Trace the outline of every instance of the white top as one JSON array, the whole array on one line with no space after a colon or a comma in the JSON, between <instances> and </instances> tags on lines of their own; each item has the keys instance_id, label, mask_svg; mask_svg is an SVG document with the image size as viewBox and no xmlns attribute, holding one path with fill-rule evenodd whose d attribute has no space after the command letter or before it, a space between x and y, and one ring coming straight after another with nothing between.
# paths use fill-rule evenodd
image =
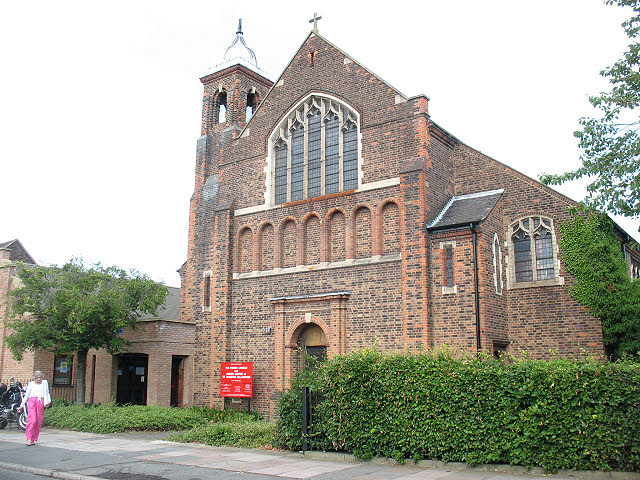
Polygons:
<instances>
[{"instance_id":1,"label":"white top","mask_svg":"<svg viewBox=\"0 0 640 480\"><path fill-rule=\"evenodd\" d=\"M34 397L39 399L43 399L45 405L51 403L51 399L49 391L48 380L42 380L39 384L34 381L32 381L28 384L25 395L23 397L21 407L25 408L24 407L30 397Z\"/></svg>"}]
</instances>

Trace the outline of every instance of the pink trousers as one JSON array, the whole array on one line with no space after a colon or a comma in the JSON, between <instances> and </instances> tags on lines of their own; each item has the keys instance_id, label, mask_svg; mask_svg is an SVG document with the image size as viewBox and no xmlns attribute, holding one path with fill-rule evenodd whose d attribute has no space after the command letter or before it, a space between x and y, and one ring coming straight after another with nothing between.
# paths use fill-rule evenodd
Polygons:
<instances>
[{"instance_id":1,"label":"pink trousers","mask_svg":"<svg viewBox=\"0 0 640 480\"><path fill-rule=\"evenodd\" d=\"M38 440L41 428L43 422L44 400L36 397L32 397L28 399L27 406L27 424L25 432L27 440L36 441Z\"/></svg>"}]
</instances>

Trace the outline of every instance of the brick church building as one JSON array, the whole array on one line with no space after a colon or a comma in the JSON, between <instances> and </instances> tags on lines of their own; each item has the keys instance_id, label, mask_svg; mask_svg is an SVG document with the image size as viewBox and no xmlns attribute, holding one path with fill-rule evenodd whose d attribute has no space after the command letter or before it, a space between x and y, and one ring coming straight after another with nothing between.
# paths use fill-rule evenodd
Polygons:
<instances>
[{"instance_id":1,"label":"brick church building","mask_svg":"<svg viewBox=\"0 0 640 480\"><path fill-rule=\"evenodd\" d=\"M550 356L552 350L563 356L605 353L601 324L570 297L565 284L572 281L559 260L558 230L574 201L463 143L430 118L428 97L404 95L313 30L274 83L264 76L239 30L221 65L201 79L204 89L201 135L197 143L195 186L190 208L188 258L182 267L181 318L196 322L196 351L194 365L194 403L221 407L220 362L253 362L254 390L251 408L273 416L279 395L301 364L301 346L311 355L330 357L373 344L383 351L418 351L446 346L473 352L527 352L538 359Z\"/></svg>"}]
</instances>

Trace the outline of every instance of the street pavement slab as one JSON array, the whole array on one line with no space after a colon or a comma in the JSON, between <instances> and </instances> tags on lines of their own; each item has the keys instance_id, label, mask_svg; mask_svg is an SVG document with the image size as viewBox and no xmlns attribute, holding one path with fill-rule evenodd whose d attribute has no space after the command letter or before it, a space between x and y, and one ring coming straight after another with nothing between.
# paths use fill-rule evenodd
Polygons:
<instances>
[{"instance_id":1,"label":"street pavement slab","mask_svg":"<svg viewBox=\"0 0 640 480\"><path fill-rule=\"evenodd\" d=\"M505 471L469 468L461 464L444 465L440 468L427 468L423 466L379 464L358 461L345 455L284 452L174 443L158 439L169 435L165 432L101 435L88 433L43 429L38 443L30 448L26 446L23 431L0 429L0 471L44 476L69 480L92 480L99 478L110 480L159 480L240 479L245 480L290 479L337 480L539 480L574 478L624 480L640 480L640 475L602 472L585 472L583 476L578 472L568 475L541 474L538 470L528 474L507 471L510 467L504 466Z\"/></svg>"}]
</instances>

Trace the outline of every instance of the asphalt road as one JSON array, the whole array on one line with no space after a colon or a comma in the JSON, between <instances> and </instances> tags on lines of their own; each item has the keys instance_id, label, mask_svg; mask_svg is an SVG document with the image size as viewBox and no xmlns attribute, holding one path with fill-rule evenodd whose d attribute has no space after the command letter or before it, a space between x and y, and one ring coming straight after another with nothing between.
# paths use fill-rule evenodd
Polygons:
<instances>
[{"instance_id":1,"label":"asphalt road","mask_svg":"<svg viewBox=\"0 0 640 480\"><path fill-rule=\"evenodd\" d=\"M0 480L41 480L47 477L19 472L11 471L0 471Z\"/></svg>"}]
</instances>

